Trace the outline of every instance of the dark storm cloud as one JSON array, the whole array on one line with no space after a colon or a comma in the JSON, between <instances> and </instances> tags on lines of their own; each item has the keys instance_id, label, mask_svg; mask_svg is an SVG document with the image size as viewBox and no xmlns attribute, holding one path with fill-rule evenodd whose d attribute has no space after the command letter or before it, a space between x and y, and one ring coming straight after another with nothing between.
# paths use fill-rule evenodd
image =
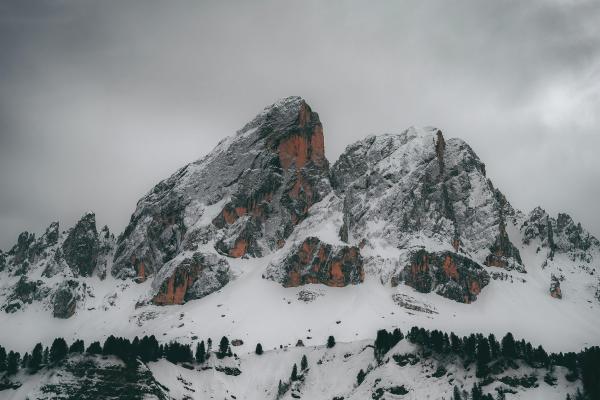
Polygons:
<instances>
[{"instance_id":1,"label":"dark storm cloud","mask_svg":"<svg viewBox=\"0 0 600 400\"><path fill-rule=\"evenodd\" d=\"M0 248L8 248L21 230L39 231L52 220L60 220L66 229L88 208L117 232L123 229L139 197L176 168L207 153L224 136L234 133L257 112L281 96L301 95L320 113L326 132L327 155L333 162L348 144L369 134L401 130L410 125L436 125L448 136L466 139L487 165L488 174L515 206L527 211L539 203L550 212L567 211L600 236L600 159L595 155L600 147L600 7L598 2L362 2L320 1L294 2L0 1Z\"/></svg>"}]
</instances>

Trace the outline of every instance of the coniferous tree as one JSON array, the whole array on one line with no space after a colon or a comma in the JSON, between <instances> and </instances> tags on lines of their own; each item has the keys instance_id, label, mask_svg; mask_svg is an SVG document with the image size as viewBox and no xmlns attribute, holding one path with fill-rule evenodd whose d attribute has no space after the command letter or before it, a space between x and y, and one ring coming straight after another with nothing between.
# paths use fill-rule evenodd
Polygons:
<instances>
[{"instance_id":1,"label":"coniferous tree","mask_svg":"<svg viewBox=\"0 0 600 400\"><path fill-rule=\"evenodd\" d=\"M29 361L28 368L33 371L37 371L40 367L42 363L43 359L43 347L41 343L36 344L36 345L32 351L30 360Z\"/></svg>"},{"instance_id":2,"label":"coniferous tree","mask_svg":"<svg viewBox=\"0 0 600 400\"><path fill-rule=\"evenodd\" d=\"M308 367L308 363L306 355L303 355L301 361L301 367L300 365L301 371L305 371Z\"/></svg>"},{"instance_id":3,"label":"coniferous tree","mask_svg":"<svg viewBox=\"0 0 600 400\"><path fill-rule=\"evenodd\" d=\"M458 386L454 386L453 395L453 396L452 400L463 400L459 389Z\"/></svg>"},{"instance_id":4,"label":"coniferous tree","mask_svg":"<svg viewBox=\"0 0 600 400\"><path fill-rule=\"evenodd\" d=\"M7 365L6 366L7 360L7 356L6 351L4 347L0 346L0 373L6 371Z\"/></svg>"},{"instance_id":5,"label":"coniferous tree","mask_svg":"<svg viewBox=\"0 0 600 400\"><path fill-rule=\"evenodd\" d=\"M257 343L256 347L255 352L257 355L262 355L263 353L263 349L261 343Z\"/></svg>"},{"instance_id":6,"label":"coniferous tree","mask_svg":"<svg viewBox=\"0 0 600 400\"><path fill-rule=\"evenodd\" d=\"M27 368L29 364L30 356L28 352L26 352L23 357L21 361L21 368Z\"/></svg>"},{"instance_id":7,"label":"coniferous tree","mask_svg":"<svg viewBox=\"0 0 600 400\"><path fill-rule=\"evenodd\" d=\"M459 355L462 351L462 342L460 338L452 332L451 331L450 338L450 346L452 353Z\"/></svg>"},{"instance_id":8,"label":"coniferous tree","mask_svg":"<svg viewBox=\"0 0 600 400\"><path fill-rule=\"evenodd\" d=\"M476 383L475 383L471 391L471 396L472 400L483 400L483 393L481 387Z\"/></svg>"},{"instance_id":9,"label":"coniferous tree","mask_svg":"<svg viewBox=\"0 0 600 400\"><path fill-rule=\"evenodd\" d=\"M13 375L17 373L19 367L20 359L20 355L18 352L10 351L8 354L7 359L7 363L6 374L9 375Z\"/></svg>"},{"instance_id":10,"label":"coniferous tree","mask_svg":"<svg viewBox=\"0 0 600 400\"><path fill-rule=\"evenodd\" d=\"M489 334L488 339L490 347L491 359L494 360L498 358L501 352L500 345L498 341L496 339L494 334Z\"/></svg>"},{"instance_id":11,"label":"coniferous tree","mask_svg":"<svg viewBox=\"0 0 600 400\"><path fill-rule=\"evenodd\" d=\"M366 374L362 369L358 372L357 377L357 385L360 386L364 380L366 376Z\"/></svg>"},{"instance_id":12,"label":"coniferous tree","mask_svg":"<svg viewBox=\"0 0 600 400\"><path fill-rule=\"evenodd\" d=\"M327 342L327 348L333 348L335 345L336 344L334 336L329 336Z\"/></svg>"},{"instance_id":13,"label":"coniferous tree","mask_svg":"<svg viewBox=\"0 0 600 400\"><path fill-rule=\"evenodd\" d=\"M299 378L298 377L297 365L294 363L290 379L292 380L290 381L295 381Z\"/></svg>"},{"instance_id":14,"label":"coniferous tree","mask_svg":"<svg viewBox=\"0 0 600 400\"><path fill-rule=\"evenodd\" d=\"M476 357L477 364L476 377L485 377L488 373L488 368L487 364L491 361L489 340L481 335L478 339Z\"/></svg>"},{"instance_id":15,"label":"coniferous tree","mask_svg":"<svg viewBox=\"0 0 600 400\"><path fill-rule=\"evenodd\" d=\"M204 363L206 359L206 351L204 341L201 341L197 346L196 351L195 358L198 363Z\"/></svg>"},{"instance_id":16,"label":"coniferous tree","mask_svg":"<svg viewBox=\"0 0 600 400\"><path fill-rule=\"evenodd\" d=\"M73 342L69 348L69 353L83 353L85 348L83 340L75 340L77 341Z\"/></svg>"},{"instance_id":17,"label":"coniferous tree","mask_svg":"<svg viewBox=\"0 0 600 400\"><path fill-rule=\"evenodd\" d=\"M54 363L63 360L66 356L68 351L68 347L66 341L62 338L56 338L53 342L50 349L49 359L50 363Z\"/></svg>"},{"instance_id":18,"label":"coniferous tree","mask_svg":"<svg viewBox=\"0 0 600 400\"><path fill-rule=\"evenodd\" d=\"M590 399L600 399L600 347L592 347L583 351L580 355L581 377L585 394Z\"/></svg>"},{"instance_id":19,"label":"coniferous tree","mask_svg":"<svg viewBox=\"0 0 600 400\"><path fill-rule=\"evenodd\" d=\"M282 396L286 393L287 389L287 385L286 385L280 380L279 379L278 388L278 398Z\"/></svg>"},{"instance_id":20,"label":"coniferous tree","mask_svg":"<svg viewBox=\"0 0 600 400\"><path fill-rule=\"evenodd\" d=\"M96 341L94 342L92 342L88 348L87 347L86 353L91 354L102 354L102 347L100 343L101 342Z\"/></svg>"},{"instance_id":21,"label":"coniferous tree","mask_svg":"<svg viewBox=\"0 0 600 400\"><path fill-rule=\"evenodd\" d=\"M156 361L159 357L159 345L154 335L148 336L144 336L139 342L137 349L137 354L143 362Z\"/></svg>"},{"instance_id":22,"label":"coniferous tree","mask_svg":"<svg viewBox=\"0 0 600 400\"><path fill-rule=\"evenodd\" d=\"M46 346L43 353L43 359L42 361L43 365L48 365L49 361L49 348Z\"/></svg>"},{"instance_id":23,"label":"coniferous tree","mask_svg":"<svg viewBox=\"0 0 600 400\"><path fill-rule=\"evenodd\" d=\"M225 357L227 354L229 345L229 341L227 337L223 336L220 341L219 345L219 349L217 355L217 357L221 359Z\"/></svg>"},{"instance_id":24,"label":"coniferous tree","mask_svg":"<svg viewBox=\"0 0 600 400\"><path fill-rule=\"evenodd\" d=\"M512 333L508 332L503 338L501 342L501 352L503 356L509 359L515 359L517 355L516 350L515 342Z\"/></svg>"}]
</instances>

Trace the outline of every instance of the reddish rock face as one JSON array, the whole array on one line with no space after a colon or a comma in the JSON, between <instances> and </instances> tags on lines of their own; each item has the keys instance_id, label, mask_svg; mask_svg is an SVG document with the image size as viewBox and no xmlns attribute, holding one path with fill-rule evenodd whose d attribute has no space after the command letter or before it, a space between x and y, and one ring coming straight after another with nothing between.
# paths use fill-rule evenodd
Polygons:
<instances>
[{"instance_id":1,"label":"reddish rock face","mask_svg":"<svg viewBox=\"0 0 600 400\"><path fill-rule=\"evenodd\" d=\"M201 269L201 265L192 265L191 268L180 269L176 269L172 276L162 285L160 291L153 297L153 303L159 305L183 304L185 301L185 296L189 287L192 285Z\"/></svg>"},{"instance_id":2,"label":"reddish rock face","mask_svg":"<svg viewBox=\"0 0 600 400\"><path fill-rule=\"evenodd\" d=\"M305 218L311 206L322 199L322 194L316 186L328 172L329 165L325 157L323 129L318 117L305 102L301 101L298 107L295 123L281 125L278 129L265 128L266 141L265 146L270 161L256 185L245 187L240 190L213 221L215 227L227 229L234 224L250 224L260 232L251 232L247 228L233 230L234 237L229 236L229 240L222 240L217 246L219 251L231 257L241 257L247 254L254 256L260 255L255 252L259 248L254 237L260 236L264 225L282 216L282 220L278 225L285 227L278 236L271 239L273 249L278 248L291 232L295 226ZM287 209L287 213L277 213L280 208ZM241 217L248 216L247 220L239 221Z\"/></svg>"},{"instance_id":3,"label":"reddish rock face","mask_svg":"<svg viewBox=\"0 0 600 400\"><path fill-rule=\"evenodd\" d=\"M408 285L423 293L434 291L439 294L459 302L468 303L474 301L483 287L489 283L489 277L482 267L471 260L458 254L450 252L429 253L423 249L411 255L411 264L404 268L399 276L392 277L392 286L396 285L402 280Z\"/></svg>"},{"instance_id":4,"label":"reddish rock face","mask_svg":"<svg viewBox=\"0 0 600 400\"><path fill-rule=\"evenodd\" d=\"M551 297L558 299L562 299L562 294L560 284L560 280L553 275L552 275L551 279L550 292Z\"/></svg>"},{"instance_id":5,"label":"reddish rock face","mask_svg":"<svg viewBox=\"0 0 600 400\"><path fill-rule=\"evenodd\" d=\"M357 247L344 246L335 248L329 244L321 242L318 238L309 237L286 257L279 266L273 266L269 268L281 268L284 273L281 282L285 287L295 287L310 283L320 283L328 286L341 287L351 284L357 284L364 281L363 260Z\"/></svg>"},{"instance_id":6,"label":"reddish rock face","mask_svg":"<svg viewBox=\"0 0 600 400\"><path fill-rule=\"evenodd\" d=\"M181 260L178 265L169 269L168 275L164 275L159 274L156 279L161 279L160 284L156 289L152 302L157 305L163 305L182 304L189 300L203 297L223 287L229 280L229 265L225 260L217 256L211 254L207 254L196 252L192 257Z\"/></svg>"}]
</instances>

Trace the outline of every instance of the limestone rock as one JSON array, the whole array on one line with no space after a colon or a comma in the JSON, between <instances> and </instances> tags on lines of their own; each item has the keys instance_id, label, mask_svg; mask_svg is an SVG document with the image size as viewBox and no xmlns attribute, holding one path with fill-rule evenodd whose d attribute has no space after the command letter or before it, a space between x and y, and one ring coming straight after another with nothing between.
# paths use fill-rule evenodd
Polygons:
<instances>
[{"instance_id":1,"label":"limestone rock","mask_svg":"<svg viewBox=\"0 0 600 400\"><path fill-rule=\"evenodd\" d=\"M489 275L480 265L468 258L449 251L444 252L432 253L422 249L413 253L410 258L410 264L405 266L399 275L392 278L392 285L396 286L401 281L423 293L428 293L434 291L440 295L462 303L469 303L475 300L483 287L489 283Z\"/></svg>"},{"instance_id":2,"label":"limestone rock","mask_svg":"<svg viewBox=\"0 0 600 400\"><path fill-rule=\"evenodd\" d=\"M163 267L152 283L154 294L152 300L154 304L163 305L182 304L187 301L201 298L220 289L229 282L229 265L226 260L213 254L207 254L198 252L188 257L180 257L173 260Z\"/></svg>"},{"instance_id":3,"label":"limestone rock","mask_svg":"<svg viewBox=\"0 0 600 400\"><path fill-rule=\"evenodd\" d=\"M79 282L75 280L66 280L60 284L54 293L52 300L53 312L53 316L56 318L66 319L71 317L76 311L78 296L77 290L79 287Z\"/></svg>"},{"instance_id":4,"label":"limestone rock","mask_svg":"<svg viewBox=\"0 0 600 400\"><path fill-rule=\"evenodd\" d=\"M562 299L562 294L560 284L560 280L555 275L551 275L551 282L549 292L550 290L550 295L554 298L558 299Z\"/></svg>"},{"instance_id":5,"label":"limestone rock","mask_svg":"<svg viewBox=\"0 0 600 400\"><path fill-rule=\"evenodd\" d=\"M286 287L294 287L310 283L320 283L329 286L340 287L362 283L364 279L363 261L359 248L352 246L333 246L323 242L315 237L308 237L303 242L296 246L281 260L276 260L269 265L265 274L265 278L277 281Z\"/></svg>"}]
</instances>

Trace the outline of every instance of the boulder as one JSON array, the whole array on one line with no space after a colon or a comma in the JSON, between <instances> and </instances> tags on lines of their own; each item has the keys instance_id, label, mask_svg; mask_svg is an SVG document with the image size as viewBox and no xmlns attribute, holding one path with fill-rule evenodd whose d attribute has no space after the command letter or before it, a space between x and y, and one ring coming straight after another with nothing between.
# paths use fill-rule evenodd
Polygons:
<instances>
[{"instance_id":1,"label":"boulder","mask_svg":"<svg viewBox=\"0 0 600 400\"><path fill-rule=\"evenodd\" d=\"M410 264L405 266L400 273L392 278L392 286L397 286L401 281L422 293L428 293L434 291L440 295L462 303L470 303L476 300L477 296L489 282L489 275L479 264L466 257L449 251L435 252L431 253L425 250L419 250L410 255Z\"/></svg>"},{"instance_id":2,"label":"boulder","mask_svg":"<svg viewBox=\"0 0 600 400\"><path fill-rule=\"evenodd\" d=\"M562 299L562 293L560 284L560 280L555 275L551 275L551 281L549 290L551 297L558 299Z\"/></svg>"},{"instance_id":3,"label":"boulder","mask_svg":"<svg viewBox=\"0 0 600 400\"><path fill-rule=\"evenodd\" d=\"M229 265L227 261L215 255L197 252L189 257L181 257L173 260L164 267L157 275L152 283L154 294L152 300L153 304L162 305L182 304L187 301L204 297L220 289L229 282Z\"/></svg>"},{"instance_id":4,"label":"boulder","mask_svg":"<svg viewBox=\"0 0 600 400\"><path fill-rule=\"evenodd\" d=\"M308 237L299 244L295 246L281 259L273 261L268 267L264 277L281 283L285 287L295 287L306 284L317 283L338 287L358 284L364 281L363 259L359 248L354 246L333 246L315 237Z\"/></svg>"},{"instance_id":5,"label":"boulder","mask_svg":"<svg viewBox=\"0 0 600 400\"><path fill-rule=\"evenodd\" d=\"M75 280L66 280L60 284L54 293L52 300L53 311L53 315L55 318L66 319L71 317L76 311L78 296L77 290L79 287L79 282Z\"/></svg>"}]
</instances>

